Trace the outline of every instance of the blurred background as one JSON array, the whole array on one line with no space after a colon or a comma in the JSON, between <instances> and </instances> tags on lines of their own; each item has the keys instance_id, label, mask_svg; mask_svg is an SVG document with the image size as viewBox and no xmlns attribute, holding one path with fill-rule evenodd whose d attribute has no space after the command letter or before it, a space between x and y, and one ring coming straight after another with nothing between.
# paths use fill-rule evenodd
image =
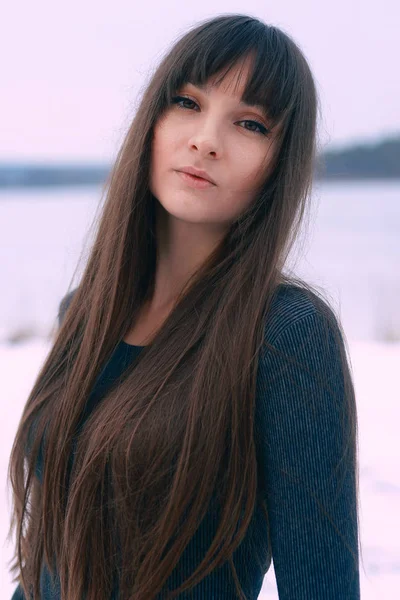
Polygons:
<instances>
[{"instance_id":1,"label":"blurred background","mask_svg":"<svg viewBox=\"0 0 400 600\"><path fill-rule=\"evenodd\" d=\"M264 0L216 0L187 4L173 0L146 5L125 0L52 2L45 0L30 3L26 0L3 7L0 47L2 62L0 91L0 279L3 291L0 296L1 459L0 531L2 551L0 599L9 599L14 589L7 565L12 549L5 539L9 524L10 494L5 482L10 449L25 401L49 349L58 306L69 285L82 253L90 242L89 228L99 206L102 186L136 110L136 106L153 70L174 41L199 20L226 13L247 13L279 27L295 39L307 57L316 81L322 111L318 126L324 172L315 176L311 221L301 242L301 260L296 256L295 272L320 288L335 309L347 337L358 402L359 430L362 562L361 567L362 599L392 599L400 596L400 492L398 426L400 419L400 190L400 85L398 71L400 11L394 0L322 3L315 0L268 2ZM272 565L265 577L260 598L278 599Z\"/></svg>"}]
</instances>

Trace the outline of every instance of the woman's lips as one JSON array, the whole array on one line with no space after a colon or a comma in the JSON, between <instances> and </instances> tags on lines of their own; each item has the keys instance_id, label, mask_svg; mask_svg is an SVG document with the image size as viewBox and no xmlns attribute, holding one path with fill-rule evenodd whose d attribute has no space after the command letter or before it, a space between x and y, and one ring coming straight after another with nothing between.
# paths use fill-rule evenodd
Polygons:
<instances>
[{"instance_id":1,"label":"woman's lips","mask_svg":"<svg viewBox=\"0 0 400 600\"><path fill-rule=\"evenodd\" d=\"M199 177L180 171L176 171L179 176L180 176L182 180L190 186L196 189L205 189L211 187L215 187L215 185L207 180L203 178Z\"/></svg>"}]
</instances>

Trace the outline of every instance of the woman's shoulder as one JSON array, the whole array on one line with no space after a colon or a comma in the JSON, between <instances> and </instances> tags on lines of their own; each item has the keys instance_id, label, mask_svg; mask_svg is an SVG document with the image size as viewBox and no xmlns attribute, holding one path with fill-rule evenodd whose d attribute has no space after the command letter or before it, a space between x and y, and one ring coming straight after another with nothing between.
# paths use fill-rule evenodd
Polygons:
<instances>
[{"instance_id":1,"label":"woman's shoulder","mask_svg":"<svg viewBox=\"0 0 400 600\"><path fill-rule=\"evenodd\" d=\"M290 283L282 283L275 290L265 324L265 338L268 342L273 344L286 330L293 328L294 325L312 320L321 323L321 325L331 327L338 329L338 320L333 310L326 300L310 289L305 287Z\"/></svg>"}]
</instances>

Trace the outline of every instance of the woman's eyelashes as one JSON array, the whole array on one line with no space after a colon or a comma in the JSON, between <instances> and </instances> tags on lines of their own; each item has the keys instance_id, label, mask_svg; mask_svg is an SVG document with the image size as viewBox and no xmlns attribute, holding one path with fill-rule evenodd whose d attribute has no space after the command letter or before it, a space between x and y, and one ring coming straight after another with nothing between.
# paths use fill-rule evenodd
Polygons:
<instances>
[{"instance_id":1,"label":"woman's eyelashes","mask_svg":"<svg viewBox=\"0 0 400 600\"><path fill-rule=\"evenodd\" d=\"M269 135L270 131L260 123L257 121L247 119L239 122L246 123L250 123L258 127L258 130L248 129L249 131L260 134L264 136ZM197 106L196 102L189 98L184 96L176 96L172 98L172 103L177 105L178 108L192 110L189 108L181 105L182 102L188 102L193 104Z\"/></svg>"}]
</instances>

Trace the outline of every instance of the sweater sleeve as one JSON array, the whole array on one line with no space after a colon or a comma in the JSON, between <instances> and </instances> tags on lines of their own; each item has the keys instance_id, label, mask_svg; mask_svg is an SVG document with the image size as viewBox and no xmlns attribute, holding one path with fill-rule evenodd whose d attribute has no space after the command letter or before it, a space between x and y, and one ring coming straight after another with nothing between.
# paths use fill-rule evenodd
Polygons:
<instances>
[{"instance_id":1,"label":"sweater sleeve","mask_svg":"<svg viewBox=\"0 0 400 600\"><path fill-rule=\"evenodd\" d=\"M344 448L350 428L350 416L356 409L354 398L345 394L343 371L340 349L330 325L320 313L313 312L299 318L285 328L274 343L277 353L267 350L261 359L256 421L259 433L262 487L268 513L270 542L279 600L356 600L360 598L355 457L352 444L345 455Z\"/></svg>"},{"instance_id":2,"label":"sweater sleeve","mask_svg":"<svg viewBox=\"0 0 400 600\"><path fill-rule=\"evenodd\" d=\"M13 594L11 600L26 600L23 590L20 584L19 583L16 589L15 589Z\"/></svg>"}]
</instances>

